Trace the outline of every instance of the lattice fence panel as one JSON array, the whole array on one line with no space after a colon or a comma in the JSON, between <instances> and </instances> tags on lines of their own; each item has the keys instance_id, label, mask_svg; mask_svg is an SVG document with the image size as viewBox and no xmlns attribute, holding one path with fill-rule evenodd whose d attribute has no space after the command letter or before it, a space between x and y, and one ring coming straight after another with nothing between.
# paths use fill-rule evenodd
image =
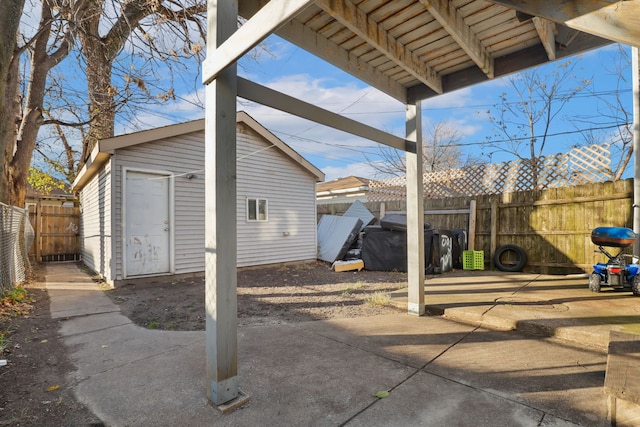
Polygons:
<instances>
[{"instance_id":1,"label":"lattice fence panel","mask_svg":"<svg viewBox=\"0 0 640 427\"><path fill-rule=\"evenodd\" d=\"M608 143L576 148L567 153L543 156L535 160L525 159L495 164L476 165L464 168L423 174L423 187L426 198L438 198L495 194L571 186L593 182L601 182L612 179L610 152ZM380 181L371 181L369 185L369 201L381 201L402 200L406 199L406 177L398 177Z\"/></svg>"},{"instance_id":2,"label":"lattice fence panel","mask_svg":"<svg viewBox=\"0 0 640 427\"><path fill-rule=\"evenodd\" d=\"M608 180L613 177L613 172L611 169L611 161L609 147L608 143L600 145L593 145L576 149L572 149L569 154L570 159L574 170L574 180L581 183L596 182L600 182Z\"/></svg>"}]
</instances>

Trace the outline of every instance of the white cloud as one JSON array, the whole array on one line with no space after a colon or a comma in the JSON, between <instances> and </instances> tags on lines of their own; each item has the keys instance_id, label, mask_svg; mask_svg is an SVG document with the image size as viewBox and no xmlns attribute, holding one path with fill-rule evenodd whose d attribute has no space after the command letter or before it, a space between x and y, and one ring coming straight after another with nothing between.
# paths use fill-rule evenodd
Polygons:
<instances>
[{"instance_id":1,"label":"white cloud","mask_svg":"<svg viewBox=\"0 0 640 427\"><path fill-rule=\"evenodd\" d=\"M468 120L460 119L456 119L451 121L454 128L464 137L473 136L479 132L484 128L478 123L474 123Z\"/></svg>"},{"instance_id":2,"label":"white cloud","mask_svg":"<svg viewBox=\"0 0 640 427\"><path fill-rule=\"evenodd\" d=\"M168 101L161 104L150 106L146 106L135 116L135 120L131 122L117 124L116 129L116 134L121 134L150 129L204 118L205 114L204 107L204 98L205 88L203 87L197 91L180 96L174 101Z\"/></svg>"},{"instance_id":3,"label":"white cloud","mask_svg":"<svg viewBox=\"0 0 640 427\"><path fill-rule=\"evenodd\" d=\"M370 178L380 178L378 173L370 163L380 159L380 144L286 113L238 98L238 109L246 112L325 173L328 180L354 175ZM405 128L405 114L403 105L375 89L360 86L353 82L342 82L327 78L315 78L307 74L293 74L279 77L259 83L276 90L392 134L402 136ZM472 136L481 130L483 118L463 107L477 102L471 89L464 89L431 100L429 106L440 110L425 110L425 128L433 122L450 121L464 137ZM204 117L204 111L196 105L204 101L204 87L198 91L183 95L176 101L156 107L151 111L140 114L135 128L129 127L123 131L128 132L192 120Z\"/></svg>"},{"instance_id":4,"label":"white cloud","mask_svg":"<svg viewBox=\"0 0 640 427\"><path fill-rule=\"evenodd\" d=\"M375 176L377 172L369 163L359 162L360 163L355 163L342 167L334 166L330 166L323 169L325 176L325 181L329 181L350 176L355 176L367 178L371 178Z\"/></svg>"},{"instance_id":5,"label":"white cloud","mask_svg":"<svg viewBox=\"0 0 640 427\"><path fill-rule=\"evenodd\" d=\"M328 79L318 79L305 74L295 74L260 83L279 92L285 93L324 109L329 110L379 129L398 130L398 118L403 129L404 108L400 103L372 88L360 87L354 83L343 83ZM347 162L364 160L364 153L376 154L378 144L298 117L247 101L241 100L238 108L245 111L264 126L270 130L304 156L316 156L316 162L341 160Z\"/></svg>"},{"instance_id":6,"label":"white cloud","mask_svg":"<svg viewBox=\"0 0 640 427\"><path fill-rule=\"evenodd\" d=\"M472 99L472 88L468 87L431 98L422 101L422 106L423 110L437 109L441 108L462 107L468 105L471 97Z\"/></svg>"},{"instance_id":7,"label":"white cloud","mask_svg":"<svg viewBox=\"0 0 640 427\"><path fill-rule=\"evenodd\" d=\"M375 177L376 171L368 162L377 159L380 153L380 144L261 105L242 99L238 99L238 110L243 110L327 174L327 180L352 175L357 175L370 178ZM361 86L352 81L344 82L328 78L315 78L307 74L292 74L275 78L259 83L317 106L398 136L403 136L405 127L405 112L402 104L375 89ZM481 127L476 115L466 109L456 110L473 102L473 92L468 88L430 100L429 107L445 109L435 115L432 109L425 112L427 123L431 120L442 121L444 116L465 136L474 135ZM204 100L204 88L196 93L182 96L178 101L155 108L153 112L142 114L139 118L145 129L204 117L204 111L193 105L193 100Z\"/></svg>"},{"instance_id":8,"label":"white cloud","mask_svg":"<svg viewBox=\"0 0 640 427\"><path fill-rule=\"evenodd\" d=\"M400 117L404 116L404 107L392 98L375 89L367 87L362 87L354 83L346 83L328 79L316 78L305 74L283 76L273 80L261 83L275 90L292 96L327 110L349 116L359 116L361 121L372 125L379 124L384 121L384 117L394 114Z\"/></svg>"}]
</instances>

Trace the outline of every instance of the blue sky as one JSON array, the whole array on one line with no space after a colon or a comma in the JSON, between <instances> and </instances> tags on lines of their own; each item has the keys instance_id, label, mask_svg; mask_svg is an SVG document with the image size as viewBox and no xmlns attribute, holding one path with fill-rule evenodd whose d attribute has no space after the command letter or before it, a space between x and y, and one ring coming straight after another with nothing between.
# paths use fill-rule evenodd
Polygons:
<instances>
[{"instance_id":1,"label":"blue sky","mask_svg":"<svg viewBox=\"0 0 640 427\"><path fill-rule=\"evenodd\" d=\"M240 61L238 71L241 76L332 111L400 136L404 135L404 106L398 102L295 46L275 36L266 40L266 50L258 50ZM380 151L377 144L250 102L239 100L238 108L245 111L323 171L327 180L353 175L374 178L375 172L368 162L379 155ZM453 125L463 137L460 142L462 152L492 163L511 160L513 156L482 145L486 138L494 134L486 115L499 101L499 95L505 91L509 100L516 100L507 78L501 78L424 101L422 105L424 126L444 121ZM193 81L199 82L201 77L195 75L197 67L191 67L195 74L183 76L184 82L176 84L178 99L161 107L142 110L134 123L121 124L116 133L124 133L203 117L204 87L194 88ZM593 117L605 107L596 98L582 93L565 106L549 133L562 134L550 139L545 154L568 151L573 145L584 143L584 139L575 129L601 125ZM592 80L591 90L602 93L615 89L619 82L614 72L619 52L616 44L569 59L576 62L575 74L578 79ZM632 98L629 87L622 85L622 98L630 112ZM583 115L587 120L578 124L569 118ZM631 79L631 69L624 71L628 83Z\"/></svg>"}]
</instances>

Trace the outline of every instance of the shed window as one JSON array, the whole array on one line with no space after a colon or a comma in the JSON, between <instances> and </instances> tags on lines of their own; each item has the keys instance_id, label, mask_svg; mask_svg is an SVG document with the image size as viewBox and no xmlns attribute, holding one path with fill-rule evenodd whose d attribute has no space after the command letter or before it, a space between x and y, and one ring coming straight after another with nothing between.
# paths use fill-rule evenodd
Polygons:
<instances>
[{"instance_id":1,"label":"shed window","mask_svg":"<svg viewBox=\"0 0 640 427\"><path fill-rule=\"evenodd\" d=\"M247 198L247 221L268 221L268 203L267 199Z\"/></svg>"}]
</instances>

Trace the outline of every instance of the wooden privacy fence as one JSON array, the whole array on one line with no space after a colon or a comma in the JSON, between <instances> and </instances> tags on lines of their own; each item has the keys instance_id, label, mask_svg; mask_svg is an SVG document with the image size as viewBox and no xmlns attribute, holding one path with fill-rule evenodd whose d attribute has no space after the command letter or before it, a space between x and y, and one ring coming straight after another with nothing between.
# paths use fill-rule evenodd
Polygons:
<instances>
[{"instance_id":1,"label":"wooden privacy fence","mask_svg":"<svg viewBox=\"0 0 640 427\"><path fill-rule=\"evenodd\" d=\"M35 235L34 243L29 252L29 259L38 262L69 261L80 260L80 240L79 236L80 212L79 207L70 207L46 205L39 202L29 206L29 216Z\"/></svg>"},{"instance_id":2,"label":"wooden privacy fence","mask_svg":"<svg viewBox=\"0 0 640 427\"><path fill-rule=\"evenodd\" d=\"M425 219L436 229L469 229L469 224L475 225L475 233L469 235L475 250L484 250L486 264L490 266L492 256L498 247L507 244L514 244L523 248L527 254L528 262L525 271L547 274L565 274L590 271L596 261L606 262L603 255L594 253L596 246L589 240L592 229L600 226L633 227L633 179L620 181L589 184L567 187L471 197L446 198L425 200ZM367 202L366 206L378 218L388 212L406 211L405 201ZM318 205L318 214L342 214L351 204L335 204L331 205ZM470 211L475 213L475 218L470 218Z\"/></svg>"}]
</instances>

